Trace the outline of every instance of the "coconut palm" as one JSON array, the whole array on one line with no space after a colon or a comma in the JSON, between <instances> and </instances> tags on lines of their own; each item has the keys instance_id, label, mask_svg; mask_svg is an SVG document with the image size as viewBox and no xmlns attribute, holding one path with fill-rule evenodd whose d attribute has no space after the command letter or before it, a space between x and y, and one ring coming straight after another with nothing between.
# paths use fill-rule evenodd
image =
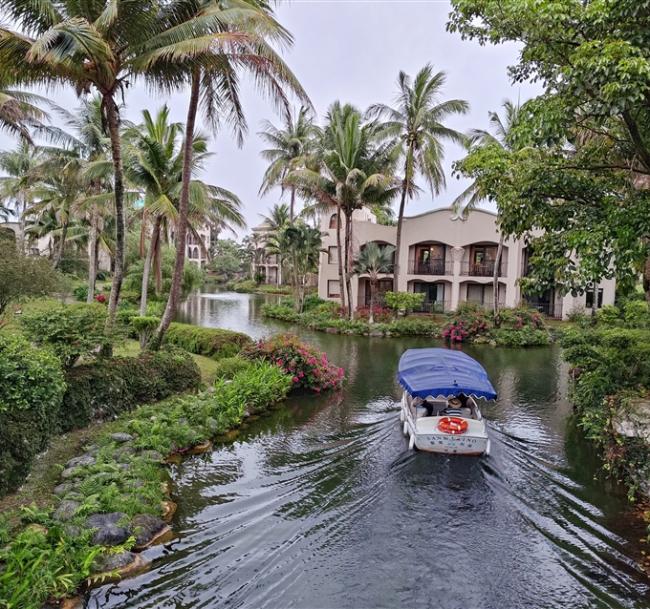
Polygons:
<instances>
[{"instance_id":1,"label":"coconut palm","mask_svg":"<svg viewBox=\"0 0 650 609\"><path fill-rule=\"evenodd\" d=\"M511 129L517 120L520 108L519 104L515 104L509 100L505 100L502 104L504 111L504 118L502 119L497 112L489 112L489 122L493 132L482 130L472 130L468 136L468 147L477 146L496 146L506 149L512 149L510 138ZM487 198L481 191L477 182L472 182L454 201L452 205L455 214L466 216L477 207L479 203ZM501 231L496 256L493 275L493 313L496 321L499 309L498 301L499 291L499 285L498 280L503 252L504 240L504 235Z\"/></svg>"},{"instance_id":2,"label":"coconut palm","mask_svg":"<svg viewBox=\"0 0 650 609\"><path fill-rule=\"evenodd\" d=\"M379 144L377 123L364 123L360 113L352 106L335 102L328 112L327 123L320 140L317 155L318 170L307 167L290 172L287 182L295 183L298 188L324 208L335 209L338 217L337 228L337 248L343 255L338 255L341 306L348 309L348 315L352 317L351 289L352 259L351 254L352 240L352 216L355 210L377 203L386 204L396 195L398 186L392 176L395 158L393 146ZM344 218L345 226L344 246L341 248L341 233Z\"/></svg>"},{"instance_id":3,"label":"coconut palm","mask_svg":"<svg viewBox=\"0 0 650 609\"><path fill-rule=\"evenodd\" d=\"M450 115L466 113L468 109L468 103L463 100L455 99L440 101L447 74L442 71L434 73L432 65L428 64L416 74L413 81L404 71L398 74L398 94L394 108L384 104L375 104L368 109L368 116L381 118L385 121L383 125L386 137L394 137L396 145L400 150L403 167L403 174L401 180L401 196L397 222L396 249L400 252L403 220L406 201L414 196L418 190L416 178L419 173L423 176L434 196L438 194L445 185L445 178L442 166L443 152L443 139L461 144L465 142L465 136L457 131L446 126L444 122ZM398 255L395 262L394 279L394 291L398 290L400 268Z\"/></svg>"},{"instance_id":4,"label":"coconut palm","mask_svg":"<svg viewBox=\"0 0 650 609\"><path fill-rule=\"evenodd\" d=\"M370 304L369 323L374 323L374 317L373 310L375 303L375 297L379 279L379 275L383 273L391 273L394 262L395 247L391 245L387 245L381 246L373 241L363 246L355 263L355 270L357 274L369 274L370 294Z\"/></svg>"},{"instance_id":5,"label":"coconut palm","mask_svg":"<svg viewBox=\"0 0 650 609\"><path fill-rule=\"evenodd\" d=\"M5 88L0 85L0 129L17 136L22 140L31 144L32 140L29 128L41 125L43 120L48 118L47 113L40 108L38 104L49 103L47 99L33 93Z\"/></svg>"},{"instance_id":6,"label":"coconut palm","mask_svg":"<svg viewBox=\"0 0 650 609\"><path fill-rule=\"evenodd\" d=\"M315 136L318 131L313 122L313 116L310 108L302 106L295 117L290 113L286 116L283 127L278 128L268 121L263 122L263 130L257 134L271 147L261 152L262 157L270 164L265 172L259 194L263 195L269 192L273 187L280 186L283 193L285 188L285 180L290 171L299 167L311 154L315 144ZM296 189L295 185L289 185L290 195L289 220L293 223L295 216L295 203Z\"/></svg>"},{"instance_id":7,"label":"coconut palm","mask_svg":"<svg viewBox=\"0 0 650 609\"><path fill-rule=\"evenodd\" d=\"M241 143L246 126L239 93L239 77L243 70L252 75L261 92L268 95L276 104L288 111L287 91L291 91L304 101L308 101L305 92L279 55L272 47L271 43L290 44L291 36L275 19L268 2L256 0L244 0L232 6L212 0L198 0L194 2L178 0L172 10L165 11L169 24L169 31L156 42L156 47L138 63L144 69L150 69L161 63L174 65L189 78L190 90L183 154L184 160L176 239L176 257L169 298L159 326L150 343L150 348L158 348L174 316L179 299L184 261L192 166L192 145L197 114L201 108L209 126L215 127L225 118L233 127L237 139ZM179 43L178 39L191 38L191 43Z\"/></svg>"}]
</instances>

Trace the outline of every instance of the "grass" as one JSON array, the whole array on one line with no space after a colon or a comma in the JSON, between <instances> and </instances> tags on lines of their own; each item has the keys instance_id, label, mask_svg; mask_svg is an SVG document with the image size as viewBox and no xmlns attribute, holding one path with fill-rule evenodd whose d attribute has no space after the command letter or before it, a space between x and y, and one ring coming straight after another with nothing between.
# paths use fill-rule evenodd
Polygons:
<instances>
[{"instance_id":1,"label":"grass","mask_svg":"<svg viewBox=\"0 0 650 609\"><path fill-rule=\"evenodd\" d=\"M218 361L202 355L190 354L195 361L200 369L202 382L206 385L213 385L218 369ZM116 356L137 357L140 352L139 342L137 340L127 339L114 348L114 353Z\"/></svg>"}]
</instances>

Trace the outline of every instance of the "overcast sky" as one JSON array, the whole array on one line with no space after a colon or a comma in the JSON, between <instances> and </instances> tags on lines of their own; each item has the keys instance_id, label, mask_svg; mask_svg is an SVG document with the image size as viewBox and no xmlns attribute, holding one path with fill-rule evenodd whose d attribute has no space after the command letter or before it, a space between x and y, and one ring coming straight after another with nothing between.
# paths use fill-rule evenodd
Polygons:
<instances>
[{"instance_id":1,"label":"overcast sky","mask_svg":"<svg viewBox=\"0 0 650 609\"><path fill-rule=\"evenodd\" d=\"M466 99L470 105L470 113L449 120L449 125L463 131L473 128L488 128L488 111L499 109L504 98L525 100L538 92L533 85L511 85L505 68L517 60L518 48L513 45L481 47L445 30L450 3L442 0L413 1L294 0L277 7L277 18L294 35L295 43L283 56L308 93L320 118L334 99L352 103L362 109L375 102L392 102L395 96L397 74L401 69L412 75L428 62L448 75L444 97ZM242 200L249 228L259 224L261 214L279 200L279 191L260 198L257 194L266 165L258 153L265 147L256 134L263 119L269 119L277 125L281 122L270 103L261 98L252 87L243 85L242 92L250 132L242 148L237 148L229 132L225 130L215 136L212 148L215 152L202 179L234 191ZM467 184L451 176L451 162L463 156L462 148L447 143L445 147L446 191L434 199L428 191L408 205L407 215L416 214L432 208L448 206ZM147 108L154 111L166 102L171 106L172 120L185 121L187 94L177 94L168 99L150 95L140 86L128 89L126 118L139 120L141 110ZM73 92L60 90L50 95L67 108L75 108L76 102ZM0 148L11 147L16 143L4 135L0 135Z\"/></svg>"}]
</instances>

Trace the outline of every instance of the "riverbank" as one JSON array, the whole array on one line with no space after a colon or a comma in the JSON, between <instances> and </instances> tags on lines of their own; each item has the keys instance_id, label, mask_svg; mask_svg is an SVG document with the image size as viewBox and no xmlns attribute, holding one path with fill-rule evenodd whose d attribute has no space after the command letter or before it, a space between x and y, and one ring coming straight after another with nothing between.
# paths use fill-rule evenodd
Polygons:
<instances>
[{"instance_id":1,"label":"riverbank","mask_svg":"<svg viewBox=\"0 0 650 609\"><path fill-rule=\"evenodd\" d=\"M4 501L19 510L0 530L0 539L4 544L0 551L0 605L38 609L46 600L64 598L78 589L137 572L146 566L141 551L170 532L169 523L175 509L166 464L178 461L188 455L210 450L212 440L223 440L248 417L261 414L285 398L291 389L302 385L301 378L309 378L312 383L323 382L322 389L341 385L337 368L332 370L323 354L316 367L309 364L309 374L296 370L293 376L275 362L277 347L286 350L288 344L300 352L311 353L307 347L295 342L279 341L275 343L258 343L248 350L231 378L218 378L211 391L178 397L123 413L113 422L74 434L84 452L67 460L58 477L52 476L52 462L39 469L39 480L28 483L39 489L39 506L21 506L15 498ZM58 441L52 449L56 460L70 454ZM316 374L316 368L336 374L336 384ZM57 484L46 499L46 484Z\"/></svg>"},{"instance_id":2,"label":"riverbank","mask_svg":"<svg viewBox=\"0 0 650 609\"><path fill-rule=\"evenodd\" d=\"M310 329L331 334L341 334L383 338L406 336L420 336L444 339L453 344L463 343L490 344L494 346L520 347L549 345L554 339L554 334L548 329L541 314L525 308L503 309L499 312L498 326L491 314L481 307L463 304L456 312L445 315L426 315L412 314L399 317L392 310L378 308L373 312L374 321L370 322L367 307L357 312L357 317L351 320L340 315L335 303L313 298L306 300L304 313L298 313L291 299L285 299L279 304L265 304L262 308L262 316L300 325Z\"/></svg>"},{"instance_id":3,"label":"riverbank","mask_svg":"<svg viewBox=\"0 0 650 609\"><path fill-rule=\"evenodd\" d=\"M242 280L240 281L230 281L223 285L224 289L233 291L237 293L265 294L276 295L290 295L293 289L289 286L283 285L263 284L259 284L252 280Z\"/></svg>"}]
</instances>

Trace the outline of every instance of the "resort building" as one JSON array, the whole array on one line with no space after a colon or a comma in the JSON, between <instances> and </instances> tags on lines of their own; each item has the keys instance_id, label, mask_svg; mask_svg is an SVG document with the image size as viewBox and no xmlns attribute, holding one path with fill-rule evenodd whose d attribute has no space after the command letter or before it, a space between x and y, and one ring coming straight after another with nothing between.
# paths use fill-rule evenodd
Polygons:
<instances>
[{"instance_id":1,"label":"resort building","mask_svg":"<svg viewBox=\"0 0 650 609\"><path fill-rule=\"evenodd\" d=\"M486 210L474 210L465 218L458 217L449 209L437 209L416 216L404 217L401 250L394 254L399 256L400 273L398 290L425 293L421 312L446 312L455 310L459 303L470 302L489 308L493 306L493 279L497 249L500 237L496 224L496 215ZM525 240L505 240L499 272L499 305L509 307L527 304L554 318L566 318L571 311L583 309L587 312L615 302L615 280L604 280L579 296L563 295L554 289L534 297L522 295L518 281L528 272L530 251ZM333 300L340 298L337 238L337 213L323 215L321 226L324 250L320 257L318 290L321 298ZM381 246L396 244L396 227L377 224L375 216L366 208L354 212L352 222L352 257L356 258L363 247L371 241ZM353 274L351 278L352 303L354 308L370 304L369 276ZM379 276L378 295L393 289L393 276L391 272Z\"/></svg>"},{"instance_id":2,"label":"resort building","mask_svg":"<svg viewBox=\"0 0 650 609\"><path fill-rule=\"evenodd\" d=\"M255 253L252 265L252 273L254 278L259 276L261 283L273 285L281 285L282 281L282 270L280 262L277 255L269 252L267 247L272 228L268 222L264 221L263 223L251 229L251 242L255 244Z\"/></svg>"},{"instance_id":3,"label":"resort building","mask_svg":"<svg viewBox=\"0 0 650 609\"><path fill-rule=\"evenodd\" d=\"M209 261L209 252L212 242L212 231L209 223L199 227L195 234L189 229L186 237L186 259L190 262L196 264L200 267L204 267Z\"/></svg>"}]
</instances>

